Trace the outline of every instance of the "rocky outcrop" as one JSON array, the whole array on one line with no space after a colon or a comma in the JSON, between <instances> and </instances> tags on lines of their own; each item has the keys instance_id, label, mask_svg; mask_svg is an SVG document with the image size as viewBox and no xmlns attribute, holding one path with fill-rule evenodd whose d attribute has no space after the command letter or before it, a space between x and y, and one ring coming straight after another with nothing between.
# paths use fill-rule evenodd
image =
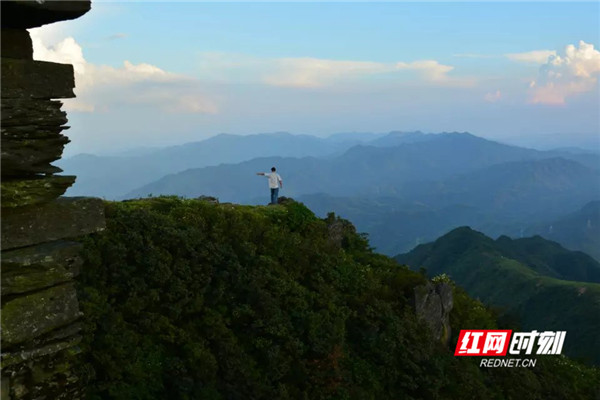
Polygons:
<instances>
[{"instance_id":1,"label":"rocky outcrop","mask_svg":"<svg viewBox=\"0 0 600 400\"><path fill-rule=\"evenodd\" d=\"M67 238L77 237L104 229L104 209L103 202L99 199L91 198L75 197L73 198L62 198L34 207L20 207L12 209L2 216L1 244L3 249L20 247Z\"/></svg>"},{"instance_id":2,"label":"rocky outcrop","mask_svg":"<svg viewBox=\"0 0 600 400\"><path fill-rule=\"evenodd\" d=\"M451 332L449 318L453 305L452 285L443 282L435 284L429 282L425 285L418 286L414 288L415 302L415 309L418 316L424 320L431 330L433 337L445 344L449 341Z\"/></svg>"},{"instance_id":3,"label":"rocky outcrop","mask_svg":"<svg viewBox=\"0 0 600 400\"><path fill-rule=\"evenodd\" d=\"M330 244L337 248L344 248L348 245L347 240L348 235L356 234L356 228L348 221L336 216L334 213L329 213L325 220L327 224L328 232L328 240Z\"/></svg>"},{"instance_id":4,"label":"rocky outcrop","mask_svg":"<svg viewBox=\"0 0 600 400\"><path fill-rule=\"evenodd\" d=\"M31 39L26 29L61 20L76 18L90 9L90 1L47 1L20 0L0 2L2 19L1 46L1 90L0 95L1 117L1 239L2 329L1 352L2 372L1 399L80 399L83 391L79 376L73 370L80 339L80 314L74 279L79 274L81 245L72 239L104 228L103 202L98 199L60 197L75 180L75 176L59 175L61 169L50 164L61 157L63 148L69 141L61 132L67 128L67 115L61 110L62 102L53 99L74 97L74 76L72 66L33 60Z\"/></svg>"},{"instance_id":5,"label":"rocky outcrop","mask_svg":"<svg viewBox=\"0 0 600 400\"><path fill-rule=\"evenodd\" d=\"M1 291L4 296L21 293L26 293L53 286L70 281L79 274L79 269L82 263L79 255L82 245L76 242L64 241L54 241L54 242L2 252L2 264Z\"/></svg>"},{"instance_id":6,"label":"rocky outcrop","mask_svg":"<svg viewBox=\"0 0 600 400\"><path fill-rule=\"evenodd\" d=\"M214 204L219 204L219 202L218 198L211 196L202 195L198 197L195 199L199 200Z\"/></svg>"},{"instance_id":7,"label":"rocky outcrop","mask_svg":"<svg viewBox=\"0 0 600 400\"><path fill-rule=\"evenodd\" d=\"M2 12L1 18L2 30L6 28L16 28L25 29L32 28L55 22L78 18L88 12L91 8L91 2L88 0L65 0L55 1L33 0L4 0L1 2Z\"/></svg>"}]
</instances>

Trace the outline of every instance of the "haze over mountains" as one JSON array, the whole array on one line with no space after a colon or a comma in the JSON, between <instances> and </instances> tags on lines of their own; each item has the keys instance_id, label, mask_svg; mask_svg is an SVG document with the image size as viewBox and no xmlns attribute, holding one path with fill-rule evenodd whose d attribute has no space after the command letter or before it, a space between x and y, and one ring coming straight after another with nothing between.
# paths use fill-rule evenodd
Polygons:
<instances>
[{"instance_id":1,"label":"haze over mountains","mask_svg":"<svg viewBox=\"0 0 600 400\"><path fill-rule=\"evenodd\" d=\"M331 157L266 157L256 158L237 164L229 164L212 167L191 169L165 177L127 193L125 197L144 196L148 194L176 194L188 196L210 193L226 201L247 202L264 195L264 187L257 183L253 172L266 170L275 164L287 179L286 193L291 196L316 193L325 193L333 195L398 196L413 195L416 183L440 181L495 165L520 161L533 161L559 157L576 162L565 164L566 173L574 176L586 170L585 177L597 174L599 170L590 168L594 161L600 164L598 155L591 161L588 154L545 152L505 145L476 137L466 133L448 133L437 135L428 135L421 141L413 141L389 147L362 145L353 146L340 155ZM518 172L518 168L508 165L505 167Z\"/></svg>"},{"instance_id":2,"label":"haze over mountains","mask_svg":"<svg viewBox=\"0 0 600 400\"><path fill-rule=\"evenodd\" d=\"M409 250L419 243L435 239L457 226L468 225L494 237L504 234L519 238L526 233L544 234L549 225L575 212L591 201L600 200L600 154L581 149L541 151L502 144L465 133L426 134L419 132L392 132L386 135L359 133L340 134L325 138L283 133L243 136L219 135L205 141L167 148L135 156L105 157L82 155L62 161L60 166L70 173L78 175L78 181L68 195L93 195L114 199L167 195L194 197L208 195L217 197L223 202L262 204L268 200L266 182L255 174L276 165L284 181L284 188L280 194L303 201L320 216L333 211L354 222L359 230L369 233L373 245L381 252L392 255ZM558 223L553 229L554 238L572 249L600 248L600 239L589 234L586 245L577 240L563 240L570 236L560 233L572 229ZM586 226L598 227L599 219L597 215L585 221Z\"/></svg>"},{"instance_id":3,"label":"haze over mountains","mask_svg":"<svg viewBox=\"0 0 600 400\"><path fill-rule=\"evenodd\" d=\"M276 133L249 135L245 136L225 134L220 134L205 140L161 149L144 149L138 152L134 150L124 154L105 156L82 154L58 161L58 165L66 171L77 173L77 183L69 190L68 195L90 195L114 199L121 197L134 189L158 179L165 175L189 169L228 163L237 163L255 158L268 156L297 157L309 156L324 157L343 151L354 145L378 136L367 134L338 134L325 139L307 135L294 135L283 133Z\"/></svg>"},{"instance_id":4,"label":"haze over mountains","mask_svg":"<svg viewBox=\"0 0 600 400\"><path fill-rule=\"evenodd\" d=\"M221 134L202 141L159 149L144 148L139 151L133 150L117 155L103 156L88 154L81 154L65 159L59 160L57 164L69 173L76 173L78 177L76 184L69 191L69 195L92 195L110 198L118 198L137 188L157 180L165 175L180 172L188 169L242 162L261 157L332 157L358 145L364 145L353 150L357 157L373 155L366 150L371 147L393 147L408 144L431 142L428 146L417 146L411 150L417 158L418 166L427 160L419 158L422 152L438 151L447 152L449 157L455 155L455 163L459 168L462 160L458 159L470 150L465 147L450 149L457 133L443 134L424 134L420 132L391 132L387 135L367 133L345 133L323 138L306 135L294 135L282 133L260 134L243 136L226 134ZM515 159L540 158L555 155L574 159L587 165L598 165L598 155L582 151L541 152L529 149L520 149L521 155ZM484 143L499 145L498 143L476 138L480 146ZM504 145L504 149L511 148L515 154L516 147ZM501 157L498 161L508 161L516 157L505 159ZM346 159L351 159L351 153Z\"/></svg>"},{"instance_id":5,"label":"haze over mountains","mask_svg":"<svg viewBox=\"0 0 600 400\"><path fill-rule=\"evenodd\" d=\"M522 232L525 236L531 236L536 234L561 243L565 246L569 248L582 251L600 260L600 247L599 243L600 233L600 201L593 201L585 205L581 209L555 220L539 223L532 226Z\"/></svg>"}]
</instances>

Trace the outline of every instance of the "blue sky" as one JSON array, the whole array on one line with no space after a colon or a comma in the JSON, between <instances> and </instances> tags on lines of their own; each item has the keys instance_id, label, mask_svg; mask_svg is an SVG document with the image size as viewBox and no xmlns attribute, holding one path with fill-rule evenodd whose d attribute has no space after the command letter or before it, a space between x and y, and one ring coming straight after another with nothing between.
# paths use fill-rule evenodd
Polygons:
<instances>
[{"instance_id":1,"label":"blue sky","mask_svg":"<svg viewBox=\"0 0 600 400\"><path fill-rule=\"evenodd\" d=\"M32 30L36 58L75 63L78 99L66 102L72 126L67 154L82 152L109 152L136 146L159 146L199 140L221 132L245 134L274 131L323 135L348 131L420 130L425 131L469 131L485 137L507 139L527 134L543 139L545 134L563 134L566 143L599 134L600 104L598 95L600 16L600 3L483 3L323 3L93 2L92 11L82 18Z\"/></svg>"}]
</instances>

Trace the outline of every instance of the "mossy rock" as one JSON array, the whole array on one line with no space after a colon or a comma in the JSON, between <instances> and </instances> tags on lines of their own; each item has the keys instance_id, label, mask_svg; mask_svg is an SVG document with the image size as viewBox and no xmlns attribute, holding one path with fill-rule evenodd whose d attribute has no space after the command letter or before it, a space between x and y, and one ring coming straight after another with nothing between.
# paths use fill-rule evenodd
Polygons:
<instances>
[{"instance_id":1,"label":"mossy rock","mask_svg":"<svg viewBox=\"0 0 600 400\"><path fill-rule=\"evenodd\" d=\"M1 287L3 296L18 293L24 293L56 285L73 279L78 274L82 260L78 255L83 245L75 242L58 241L9 251L2 252L2 266Z\"/></svg>"},{"instance_id":2,"label":"mossy rock","mask_svg":"<svg viewBox=\"0 0 600 400\"><path fill-rule=\"evenodd\" d=\"M79 306L75 289L73 283L67 283L7 301L2 307L1 321L2 333L2 344L3 350L13 345L25 342L47 333L53 330L71 323L80 317Z\"/></svg>"},{"instance_id":3,"label":"mossy rock","mask_svg":"<svg viewBox=\"0 0 600 400\"><path fill-rule=\"evenodd\" d=\"M77 368L77 356L80 352L74 342L68 342L56 343L52 346L48 346L45 350L58 350L47 354L38 354L38 357L27 362L8 365L3 359L2 393L2 399L20 400L31 399L54 399L75 400L84 398L83 393L84 388L82 378Z\"/></svg>"},{"instance_id":4,"label":"mossy rock","mask_svg":"<svg viewBox=\"0 0 600 400\"><path fill-rule=\"evenodd\" d=\"M26 206L48 202L62 195L75 181L76 176L49 176L47 177L24 180L5 180L1 182L1 204L2 208L10 208Z\"/></svg>"},{"instance_id":5,"label":"mossy rock","mask_svg":"<svg viewBox=\"0 0 600 400\"><path fill-rule=\"evenodd\" d=\"M1 246L3 250L23 247L68 238L76 238L105 228L104 207L102 200L93 198L73 197L62 197L48 203L27 207L5 208L2 212Z\"/></svg>"}]
</instances>

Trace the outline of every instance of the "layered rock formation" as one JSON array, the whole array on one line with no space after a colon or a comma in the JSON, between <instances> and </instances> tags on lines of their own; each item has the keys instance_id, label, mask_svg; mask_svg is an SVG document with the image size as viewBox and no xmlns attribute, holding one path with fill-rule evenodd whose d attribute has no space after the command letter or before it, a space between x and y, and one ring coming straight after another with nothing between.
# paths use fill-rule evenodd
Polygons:
<instances>
[{"instance_id":1,"label":"layered rock formation","mask_svg":"<svg viewBox=\"0 0 600 400\"><path fill-rule=\"evenodd\" d=\"M1 317L2 335L2 399L76 399L81 397L82 388L73 366L78 349L80 312L74 282L82 262L79 256L80 245L72 239L104 228L103 203L97 198L59 198L75 180L74 176L57 175L61 170L50 163L60 158L65 144L70 140L60 132L68 128L66 113L61 110L62 103L53 99L74 97L73 66L32 60L32 43L27 29L62 20L76 18L90 10L90 1L68 1L52 2L19 0L1 2L2 29L1 34L1 181L2 313Z\"/></svg>"}]
</instances>

